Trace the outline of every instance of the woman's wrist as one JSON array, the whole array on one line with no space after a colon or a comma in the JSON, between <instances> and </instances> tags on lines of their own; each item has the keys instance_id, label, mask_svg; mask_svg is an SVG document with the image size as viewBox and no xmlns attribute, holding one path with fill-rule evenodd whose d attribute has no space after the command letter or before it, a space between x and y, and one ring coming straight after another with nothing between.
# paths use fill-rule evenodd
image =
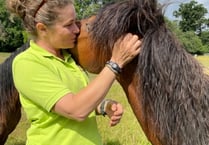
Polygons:
<instances>
[{"instance_id":1,"label":"woman's wrist","mask_svg":"<svg viewBox=\"0 0 209 145\"><path fill-rule=\"evenodd\" d=\"M106 102L107 104L106 99L105 99L97 106L96 111L96 113L97 115L101 115L105 116L106 114L105 107L106 109Z\"/></svg>"},{"instance_id":2,"label":"woman's wrist","mask_svg":"<svg viewBox=\"0 0 209 145\"><path fill-rule=\"evenodd\" d=\"M118 75L122 72L122 68L115 62L111 60L106 62L106 66L113 72L117 75Z\"/></svg>"},{"instance_id":3,"label":"woman's wrist","mask_svg":"<svg viewBox=\"0 0 209 145\"><path fill-rule=\"evenodd\" d=\"M117 103L116 101L109 99L104 99L98 106L96 110L96 114L99 115L103 115L103 116L107 115L107 111L108 109L111 110L111 108L112 104Z\"/></svg>"}]
</instances>

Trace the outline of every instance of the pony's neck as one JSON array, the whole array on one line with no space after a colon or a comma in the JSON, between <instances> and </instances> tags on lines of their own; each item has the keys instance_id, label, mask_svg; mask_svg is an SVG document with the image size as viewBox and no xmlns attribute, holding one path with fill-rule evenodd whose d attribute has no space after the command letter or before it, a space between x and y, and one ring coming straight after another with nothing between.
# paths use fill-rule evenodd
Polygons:
<instances>
[{"instance_id":1,"label":"pony's neck","mask_svg":"<svg viewBox=\"0 0 209 145\"><path fill-rule=\"evenodd\" d=\"M143 105L143 96L139 94L143 94L139 91L141 91L139 84L139 79L141 78L137 75L136 71L137 65L137 61L135 58L131 63L127 64L123 69L121 74L120 75L117 79L118 83L119 82L123 89L127 97L128 101L131 106L133 111L137 118L140 123L145 124L145 117Z\"/></svg>"},{"instance_id":2,"label":"pony's neck","mask_svg":"<svg viewBox=\"0 0 209 145\"><path fill-rule=\"evenodd\" d=\"M159 141L155 135L156 134L154 131L154 123L151 119L151 117L148 117L149 115L147 111L145 111L145 108L143 102L143 98L140 85L139 84L140 80L140 76L136 73L137 64L137 60L133 59L135 60L133 61L126 66L123 70L121 74L117 79L118 83L119 82L123 89L127 97L129 103L134 113L144 132L147 137L151 143L155 143L155 145L161 145L160 141ZM147 120L148 118L149 120L149 121Z\"/></svg>"}]
</instances>

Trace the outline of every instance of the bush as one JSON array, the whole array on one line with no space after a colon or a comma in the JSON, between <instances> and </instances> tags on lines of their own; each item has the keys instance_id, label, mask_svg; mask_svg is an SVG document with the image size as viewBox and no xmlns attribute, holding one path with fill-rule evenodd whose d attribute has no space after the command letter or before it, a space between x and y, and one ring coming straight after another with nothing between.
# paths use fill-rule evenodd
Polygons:
<instances>
[{"instance_id":1,"label":"bush","mask_svg":"<svg viewBox=\"0 0 209 145\"><path fill-rule=\"evenodd\" d=\"M6 9L5 4L3 0L0 0L0 35L0 51L3 52L11 52L15 50L24 43L24 39L22 31L23 31L23 27L21 23L21 20L17 18L16 17L12 18L8 11Z\"/></svg>"},{"instance_id":2,"label":"bush","mask_svg":"<svg viewBox=\"0 0 209 145\"><path fill-rule=\"evenodd\" d=\"M180 39L180 40L187 51L192 54L201 54L199 55L206 53L208 51L206 46L203 45L201 39L192 31L186 31L188 32L181 33L179 37Z\"/></svg>"}]
</instances>

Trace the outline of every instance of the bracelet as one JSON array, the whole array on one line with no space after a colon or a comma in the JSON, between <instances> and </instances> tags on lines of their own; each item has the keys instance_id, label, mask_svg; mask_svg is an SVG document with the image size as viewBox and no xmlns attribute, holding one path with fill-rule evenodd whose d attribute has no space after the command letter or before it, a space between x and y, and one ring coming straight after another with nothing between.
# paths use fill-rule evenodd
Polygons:
<instances>
[{"instance_id":1,"label":"bracelet","mask_svg":"<svg viewBox=\"0 0 209 145\"><path fill-rule=\"evenodd\" d=\"M116 63L112 61L107 61L106 64L107 67L117 75L121 73L122 71L122 70L117 63Z\"/></svg>"},{"instance_id":2,"label":"bracelet","mask_svg":"<svg viewBox=\"0 0 209 145\"><path fill-rule=\"evenodd\" d=\"M107 115L106 110L107 109L111 109L112 104L116 103L117 105L117 102L113 100L109 99L104 99L100 105L100 114L104 116Z\"/></svg>"},{"instance_id":3,"label":"bracelet","mask_svg":"<svg viewBox=\"0 0 209 145\"><path fill-rule=\"evenodd\" d=\"M105 107L106 109L105 105L106 107L105 103L106 105L106 100L103 100L100 106L100 111L101 115L105 116L106 115L108 114L105 112Z\"/></svg>"}]
</instances>

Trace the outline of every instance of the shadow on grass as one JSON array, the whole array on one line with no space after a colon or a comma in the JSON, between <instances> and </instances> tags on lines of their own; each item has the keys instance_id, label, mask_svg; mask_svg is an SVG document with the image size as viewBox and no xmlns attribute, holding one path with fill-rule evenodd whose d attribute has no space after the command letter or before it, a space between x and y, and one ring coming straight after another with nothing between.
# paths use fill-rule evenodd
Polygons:
<instances>
[{"instance_id":1,"label":"shadow on grass","mask_svg":"<svg viewBox=\"0 0 209 145\"><path fill-rule=\"evenodd\" d=\"M109 141L105 144L103 145L123 145L118 141ZM11 143L11 144L12 145L25 145L27 143L23 142L17 142L15 143ZM9 144L7 145L10 145L10 142Z\"/></svg>"},{"instance_id":2,"label":"shadow on grass","mask_svg":"<svg viewBox=\"0 0 209 145\"><path fill-rule=\"evenodd\" d=\"M11 142L11 140L5 143L7 144L4 145L25 145L27 143L24 141L14 141L12 140Z\"/></svg>"},{"instance_id":3,"label":"shadow on grass","mask_svg":"<svg viewBox=\"0 0 209 145\"><path fill-rule=\"evenodd\" d=\"M23 142L19 142L14 144L12 145L25 145L27 143Z\"/></svg>"},{"instance_id":4,"label":"shadow on grass","mask_svg":"<svg viewBox=\"0 0 209 145\"><path fill-rule=\"evenodd\" d=\"M123 145L118 141L109 141L105 144L103 145Z\"/></svg>"}]
</instances>

